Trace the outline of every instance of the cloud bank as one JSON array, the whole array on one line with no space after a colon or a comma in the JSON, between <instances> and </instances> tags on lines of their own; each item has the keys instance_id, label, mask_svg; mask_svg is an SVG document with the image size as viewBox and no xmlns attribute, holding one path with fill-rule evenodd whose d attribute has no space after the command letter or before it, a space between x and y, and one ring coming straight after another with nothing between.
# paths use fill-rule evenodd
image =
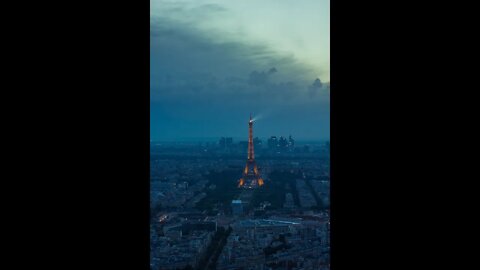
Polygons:
<instances>
[{"instance_id":1,"label":"cloud bank","mask_svg":"<svg viewBox=\"0 0 480 270\"><path fill-rule=\"evenodd\" d=\"M193 137L228 135L232 136L243 131L239 123L243 123L249 112L269 114L269 118L263 119L264 134L261 130L259 136L267 136L278 133L288 133L307 138L324 138L329 136L329 83L320 82L311 66L297 60L292 52L279 51L263 42L242 37L241 31L224 32L210 26L202 21L210 18L214 21L229 15L229 10L219 5L211 4L194 6L175 3L168 3L161 7L162 11L151 15L151 50L151 137L155 138L184 136ZM285 119L291 120L290 126L285 126Z\"/></svg>"}]
</instances>

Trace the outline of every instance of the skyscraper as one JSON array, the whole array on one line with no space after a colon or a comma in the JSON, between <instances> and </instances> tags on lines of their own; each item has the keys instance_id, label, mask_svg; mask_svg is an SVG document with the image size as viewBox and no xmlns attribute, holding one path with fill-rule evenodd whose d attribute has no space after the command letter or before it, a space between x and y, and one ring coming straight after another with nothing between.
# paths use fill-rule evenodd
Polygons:
<instances>
[{"instance_id":1,"label":"skyscraper","mask_svg":"<svg viewBox=\"0 0 480 270\"><path fill-rule=\"evenodd\" d=\"M280 136L279 142L278 142L280 150L283 152L285 152L288 148L288 143L287 139L282 136Z\"/></svg>"},{"instance_id":2,"label":"skyscraper","mask_svg":"<svg viewBox=\"0 0 480 270\"><path fill-rule=\"evenodd\" d=\"M229 148L232 146L233 142L233 138L231 137L227 137L226 140L226 147Z\"/></svg>"},{"instance_id":3,"label":"skyscraper","mask_svg":"<svg viewBox=\"0 0 480 270\"><path fill-rule=\"evenodd\" d=\"M221 137L219 141L219 147L223 149L226 147L226 141L225 137Z\"/></svg>"},{"instance_id":4,"label":"skyscraper","mask_svg":"<svg viewBox=\"0 0 480 270\"><path fill-rule=\"evenodd\" d=\"M258 150L260 147L261 149L262 143L261 139L257 138L259 137L255 137L253 140L254 147Z\"/></svg>"},{"instance_id":5,"label":"skyscraper","mask_svg":"<svg viewBox=\"0 0 480 270\"><path fill-rule=\"evenodd\" d=\"M268 140L268 148L271 150L276 150L276 149L278 145L278 141L276 136L271 136Z\"/></svg>"}]
</instances>

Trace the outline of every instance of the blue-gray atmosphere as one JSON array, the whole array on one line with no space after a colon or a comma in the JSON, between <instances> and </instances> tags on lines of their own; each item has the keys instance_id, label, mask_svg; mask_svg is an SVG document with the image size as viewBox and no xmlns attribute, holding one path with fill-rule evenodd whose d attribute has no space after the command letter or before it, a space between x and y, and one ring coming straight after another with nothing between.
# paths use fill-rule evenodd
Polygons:
<instances>
[{"instance_id":1,"label":"blue-gray atmosphere","mask_svg":"<svg viewBox=\"0 0 480 270\"><path fill-rule=\"evenodd\" d=\"M255 136L266 138L272 135L294 136L299 139L314 140L329 140L330 92L329 0L308 0L218 1L210 0L172 1L152 0L150 29L151 47L151 140L172 140L194 138L212 138L223 136L237 137L246 136L244 126L251 112L258 122Z\"/></svg>"},{"instance_id":2,"label":"blue-gray atmosphere","mask_svg":"<svg viewBox=\"0 0 480 270\"><path fill-rule=\"evenodd\" d=\"M330 125L329 0L198 0L176 1L151 0L151 93L150 194L150 270L330 270Z\"/></svg>"}]
</instances>

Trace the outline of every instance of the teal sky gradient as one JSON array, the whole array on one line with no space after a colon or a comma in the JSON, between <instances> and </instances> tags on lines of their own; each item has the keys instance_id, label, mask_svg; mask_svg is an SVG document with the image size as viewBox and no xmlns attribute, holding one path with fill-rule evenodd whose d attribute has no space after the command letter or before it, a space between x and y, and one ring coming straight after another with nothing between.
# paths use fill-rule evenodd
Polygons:
<instances>
[{"instance_id":1,"label":"teal sky gradient","mask_svg":"<svg viewBox=\"0 0 480 270\"><path fill-rule=\"evenodd\" d=\"M151 0L150 42L151 134L152 139L173 139L182 137L209 137L224 136L241 137L246 131L245 124L251 111L260 117L256 127L256 134L261 137L288 135L305 139L329 139L330 129L330 0L189 0L183 1L161 0Z\"/></svg>"}]
</instances>

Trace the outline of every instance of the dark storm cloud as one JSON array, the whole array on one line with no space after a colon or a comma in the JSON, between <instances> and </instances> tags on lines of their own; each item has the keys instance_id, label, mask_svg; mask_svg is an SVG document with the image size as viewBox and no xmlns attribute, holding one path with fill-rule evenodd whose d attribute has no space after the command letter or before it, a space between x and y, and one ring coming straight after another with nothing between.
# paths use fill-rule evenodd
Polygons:
<instances>
[{"instance_id":1,"label":"dark storm cloud","mask_svg":"<svg viewBox=\"0 0 480 270\"><path fill-rule=\"evenodd\" d=\"M222 6L221 6L217 4L204 4L199 7L199 9L209 11L216 12L220 12L227 11L227 9Z\"/></svg>"},{"instance_id":2,"label":"dark storm cloud","mask_svg":"<svg viewBox=\"0 0 480 270\"><path fill-rule=\"evenodd\" d=\"M310 125L309 129L301 127L301 122L291 122L291 129L298 125L297 130L314 130L315 132L300 134L296 136L316 136L328 129L329 98L321 95L311 95L311 90L320 91L322 82L310 81L316 77L308 65L301 63L291 54L279 53L267 45L244 40L240 37L233 39L220 33L200 29L190 18L227 11L220 6L201 6L203 13L197 14L180 6L173 6L170 14L172 18L162 17L151 17L151 42L151 125L152 137L177 137L180 133L192 136L209 136L242 134L243 128L238 126L250 112L257 113L268 111L272 121L265 124L265 135L260 129L259 136L266 136L273 132L279 132L286 127L281 126L283 122L282 118L294 119L311 117L311 115L327 118L320 130ZM172 17L185 18L180 20ZM277 122L272 120L278 117Z\"/></svg>"},{"instance_id":3,"label":"dark storm cloud","mask_svg":"<svg viewBox=\"0 0 480 270\"><path fill-rule=\"evenodd\" d=\"M223 96L228 97L232 95L240 99L248 98L249 94L254 93L260 97L267 95L272 91L276 91L276 97L280 98L284 94L290 96L289 91L298 90L298 97L306 96L305 88L287 89L288 82L297 81L296 85L306 84L310 71L308 67L299 63L293 56L280 54L262 44L245 44L240 42L226 41L221 41L221 34L217 37L212 33L205 33L188 22L176 22L163 18L153 18L151 24L151 86L153 98L167 98L171 95L189 98L190 93L204 90L209 91L217 97ZM210 79L214 76L219 78L214 84ZM232 77L238 78L233 82L224 79ZM167 74L170 79L165 81ZM244 98L240 94L246 95Z\"/></svg>"},{"instance_id":4,"label":"dark storm cloud","mask_svg":"<svg viewBox=\"0 0 480 270\"><path fill-rule=\"evenodd\" d=\"M319 78L317 78L312 85L312 87L316 88L320 88L322 87L322 83Z\"/></svg>"},{"instance_id":5,"label":"dark storm cloud","mask_svg":"<svg viewBox=\"0 0 480 270\"><path fill-rule=\"evenodd\" d=\"M311 86L310 84L309 91L309 95L311 98L315 96L319 90L320 91L323 87L323 84L319 78L317 78L317 80L316 78Z\"/></svg>"},{"instance_id":6,"label":"dark storm cloud","mask_svg":"<svg viewBox=\"0 0 480 270\"><path fill-rule=\"evenodd\" d=\"M250 85L255 85L259 86L260 85L264 85L268 83L268 77L278 71L274 68L272 68L267 72L261 71L263 72L254 71L251 73L250 74L249 79L248 81Z\"/></svg>"}]
</instances>

